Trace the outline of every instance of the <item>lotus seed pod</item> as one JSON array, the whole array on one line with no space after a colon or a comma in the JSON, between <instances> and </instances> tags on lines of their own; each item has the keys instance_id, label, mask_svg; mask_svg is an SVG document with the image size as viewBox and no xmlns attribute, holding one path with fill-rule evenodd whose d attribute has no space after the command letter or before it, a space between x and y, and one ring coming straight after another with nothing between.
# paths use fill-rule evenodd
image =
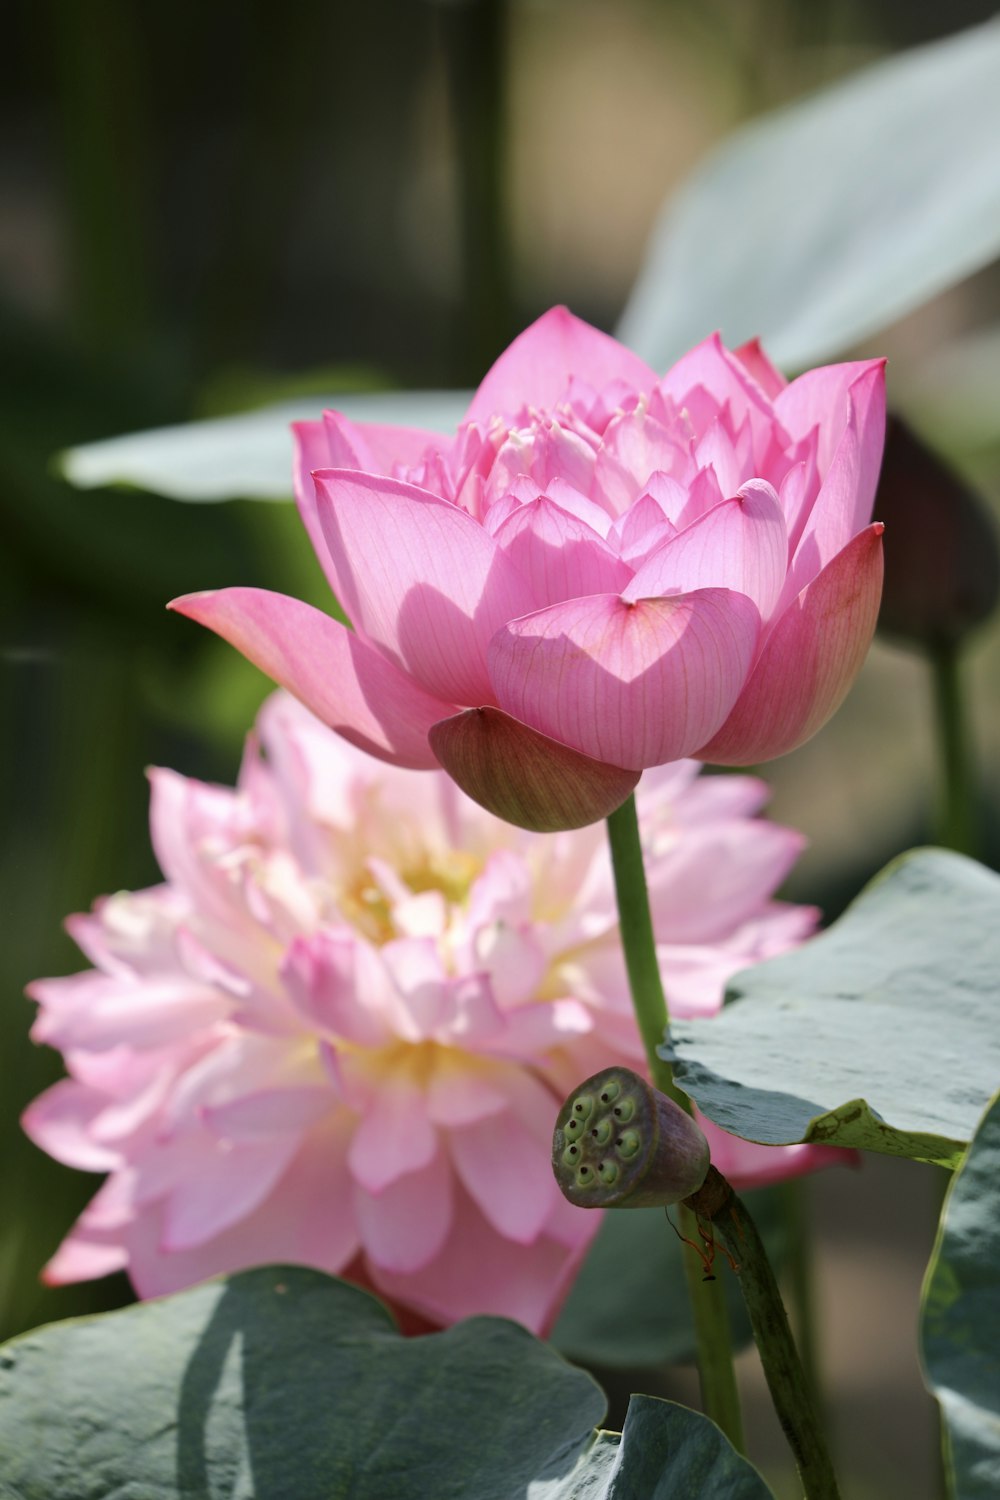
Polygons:
<instances>
[{"instance_id":1,"label":"lotus seed pod","mask_svg":"<svg viewBox=\"0 0 1000 1500\"><path fill-rule=\"evenodd\" d=\"M628 1069L617 1067L607 1069L586 1080L568 1097L558 1115L553 1140L552 1164L556 1180L565 1197L576 1206L597 1208L666 1206L683 1200L702 1186L711 1163L708 1142L695 1121L671 1100Z\"/></svg>"}]
</instances>

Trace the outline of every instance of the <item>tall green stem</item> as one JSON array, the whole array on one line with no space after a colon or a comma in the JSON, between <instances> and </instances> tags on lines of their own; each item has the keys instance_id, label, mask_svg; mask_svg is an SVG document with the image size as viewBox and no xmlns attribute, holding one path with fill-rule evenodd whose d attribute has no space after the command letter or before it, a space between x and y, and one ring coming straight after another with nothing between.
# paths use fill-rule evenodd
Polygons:
<instances>
[{"instance_id":1,"label":"tall green stem","mask_svg":"<svg viewBox=\"0 0 1000 1500\"><path fill-rule=\"evenodd\" d=\"M939 786L938 841L947 847L970 855L975 853L978 840L974 824L974 794L960 668L960 645L951 641L942 641L929 652L933 680L934 702L940 765Z\"/></svg>"},{"instance_id":2,"label":"tall green stem","mask_svg":"<svg viewBox=\"0 0 1000 1500\"><path fill-rule=\"evenodd\" d=\"M738 1266L738 1276L773 1405L795 1458L806 1500L839 1500L839 1490L814 1397L797 1352L775 1277L753 1220L724 1177L711 1167L703 1187L686 1201L687 1207L712 1225Z\"/></svg>"},{"instance_id":3,"label":"tall green stem","mask_svg":"<svg viewBox=\"0 0 1000 1500\"><path fill-rule=\"evenodd\" d=\"M630 797L607 821L621 935L633 1004L653 1084L690 1113L690 1100L675 1086L670 1065L656 1053L668 1030L669 1016L657 958L634 797ZM703 1282L703 1265L695 1252L685 1246L684 1263L696 1333L700 1385L704 1408L738 1450L743 1448L742 1423L733 1363L728 1316L720 1282ZM698 1240L693 1218L686 1210L682 1212L682 1231L687 1239Z\"/></svg>"},{"instance_id":4,"label":"tall green stem","mask_svg":"<svg viewBox=\"0 0 1000 1500\"><path fill-rule=\"evenodd\" d=\"M729 1313L722 1279L705 1281L703 1262L688 1245L683 1252L685 1276L693 1318L698 1354L699 1385L704 1408L738 1451L746 1452L741 1409L733 1362ZM685 1239L697 1244L699 1237L695 1214L682 1203L680 1207L680 1230Z\"/></svg>"},{"instance_id":5,"label":"tall green stem","mask_svg":"<svg viewBox=\"0 0 1000 1500\"><path fill-rule=\"evenodd\" d=\"M789 1300L800 1357L818 1407L822 1408L822 1400L815 1320L812 1243L806 1197L807 1181L800 1178L782 1184L784 1220L787 1239L786 1270L789 1286Z\"/></svg>"}]
</instances>

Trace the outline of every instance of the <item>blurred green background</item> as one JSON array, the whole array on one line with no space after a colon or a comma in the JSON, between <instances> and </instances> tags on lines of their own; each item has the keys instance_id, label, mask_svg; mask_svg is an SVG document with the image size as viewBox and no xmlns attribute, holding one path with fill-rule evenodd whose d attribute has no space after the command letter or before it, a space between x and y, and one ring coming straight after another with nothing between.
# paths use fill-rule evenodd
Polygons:
<instances>
[{"instance_id":1,"label":"blurred green background","mask_svg":"<svg viewBox=\"0 0 1000 1500\"><path fill-rule=\"evenodd\" d=\"M162 762L207 779L232 780L242 738L268 685L230 650L162 609L173 594L238 582L323 598L320 575L291 507L251 501L192 506L132 491L74 492L56 474L52 456L70 444L317 391L472 384L512 335L555 300L608 329L620 314L661 202L709 148L747 117L798 97L887 53L988 18L992 3L891 0L440 0L303 3L292 14L267 3L143 6L123 0L12 0L0 62L0 418L2 773L0 1099L0 1335L127 1299L122 1278L60 1291L41 1289L36 1274L94 1188L93 1180L56 1166L19 1136L19 1110L60 1072L58 1057L30 1045L26 981L80 966L60 921L101 893L156 880L146 829L145 766ZM915 1293L933 1234L935 1174L900 1162L809 1183L810 1210L823 1230L816 1278L832 1409L858 1494L932 1494L933 1417L915 1366ZM918 654L881 642L838 720L800 753L770 768L774 816L805 829L812 843L787 891L834 914L892 854L934 834L937 769L930 678ZM1000 316L1000 280L995 266L939 297L857 352L890 354L890 395L986 494L1000 494L1000 422L972 425L934 403L940 352ZM967 649L979 856L997 861L1000 638L995 624L980 631ZM779 1454L750 1362L744 1361L752 1426L765 1461ZM1000 344L984 378L1000 382Z\"/></svg>"}]
</instances>

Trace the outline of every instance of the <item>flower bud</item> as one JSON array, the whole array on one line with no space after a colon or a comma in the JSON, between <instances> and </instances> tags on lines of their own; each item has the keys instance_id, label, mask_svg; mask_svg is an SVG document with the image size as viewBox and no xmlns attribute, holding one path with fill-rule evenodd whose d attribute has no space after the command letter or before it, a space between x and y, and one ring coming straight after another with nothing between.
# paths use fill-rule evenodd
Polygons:
<instances>
[{"instance_id":1,"label":"flower bud","mask_svg":"<svg viewBox=\"0 0 1000 1500\"><path fill-rule=\"evenodd\" d=\"M897 416L890 416L875 512L885 524L885 573L879 629L926 647L957 642L970 630L987 619L996 606L1000 592L1000 556L995 528L982 501L960 476L931 451Z\"/></svg>"},{"instance_id":2,"label":"flower bud","mask_svg":"<svg viewBox=\"0 0 1000 1500\"><path fill-rule=\"evenodd\" d=\"M552 1161L556 1180L564 1196L576 1206L592 1208L669 1206L688 1197L702 1186L711 1163L708 1142L695 1121L671 1100L626 1068L612 1067L592 1076L571 1093L559 1113L554 1131Z\"/></svg>"}]
</instances>

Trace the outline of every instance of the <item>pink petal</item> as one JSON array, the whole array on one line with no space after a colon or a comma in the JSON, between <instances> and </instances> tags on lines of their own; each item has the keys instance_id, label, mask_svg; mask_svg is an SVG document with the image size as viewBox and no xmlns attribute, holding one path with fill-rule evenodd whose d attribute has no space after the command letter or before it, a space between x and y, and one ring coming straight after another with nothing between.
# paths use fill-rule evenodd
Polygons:
<instances>
[{"instance_id":1,"label":"pink petal","mask_svg":"<svg viewBox=\"0 0 1000 1500\"><path fill-rule=\"evenodd\" d=\"M356 627L400 662L427 691L457 703L477 705L490 700L490 689L484 654L490 637L503 622L530 609L530 590L487 532L467 512L420 489L397 481L342 470L321 472L316 477L320 518L341 584L341 599Z\"/></svg>"},{"instance_id":2,"label":"pink petal","mask_svg":"<svg viewBox=\"0 0 1000 1500\"><path fill-rule=\"evenodd\" d=\"M726 500L665 543L642 565L621 595L627 602L714 587L728 588L753 599L763 620L767 621L783 588L788 560L788 542L784 518L774 490L765 481L753 480L744 485L736 499Z\"/></svg>"},{"instance_id":3,"label":"pink petal","mask_svg":"<svg viewBox=\"0 0 1000 1500\"><path fill-rule=\"evenodd\" d=\"M516 415L528 406L551 410L564 396L574 375L598 390L618 379L638 390L650 390L657 379L653 371L626 347L573 316L565 307L554 307L518 336L497 360L480 385L467 414L467 420L486 421L495 414Z\"/></svg>"},{"instance_id":4,"label":"pink petal","mask_svg":"<svg viewBox=\"0 0 1000 1500\"><path fill-rule=\"evenodd\" d=\"M356 1187L354 1197L355 1211L364 1248L377 1269L406 1274L419 1270L438 1254L448 1237L452 1219L452 1173L446 1156L440 1151L423 1169L398 1178L376 1196Z\"/></svg>"},{"instance_id":5,"label":"pink petal","mask_svg":"<svg viewBox=\"0 0 1000 1500\"><path fill-rule=\"evenodd\" d=\"M301 1015L316 1029L362 1047L377 1047L387 1039L386 1011L393 990L379 955L355 935L341 935L330 932L321 932L309 938L297 937L288 949L281 966L281 975L290 996Z\"/></svg>"},{"instance_id":6,"label":"pink petal","mask_svg":"<svg viewBox=\"0 0 1000 1500\"><path fill-rule=\"evenodd\" d=\"M780 393L775 402L775 414L793 441L806 438L814 427L819 431L818 461L821 474L827 473L849 420L850 408L849 394L856 385L866 392L866 401L884 402L884 383L885 359L850 362L815 368L798 377Z\"/></svg>"},{"instance_id":7,"label":"pink petal","mask_svg":"<svg viewBox=\"0 0 1000 1500\"><path fill-rule=\"evenodd\" d=\"M705 726L722 724L742 688L754 656L759 629L759 614L749 598L726 590L704 589L692 594L630 603L616 596L599 595L560 604L513 622L498 632L490 646L490 671L502 708L521 721L599 761L634 770L689 755L705 736Z\"/></svg>"},{"instance_id":8,"label":"pink petal","mask_svg":"<svg viewBox=\"0 0 1000 1500\"><path fill-rule=\"evenodd\" d=\"M561 427L557 422L538 420L529 427L511 431L499 450L490 471L485 490L485 501L489 508L501 502L511 490L522 493L528 476L536 494L547 491L551 484L561 483L585 495L589 493L594 469L594 448L576 433Z\"/></svg>"},{"instance_id":9,"label":"pink petal","mask_svg":"<svg viewBox=\"0 0 1000 1500\"><path fill-rule=\"evenodd\" d=\"M323 412L323 420L328 446L328 456L314 468L358 468L370 473L392 475L398 467L406 468L419 464L430 450L439 450L449 442L440 433L422 429L367 422L355 422L334 409Z\"/></svg>"},{"instance_id":10,"label":"pink petal","mask_svg":"<svg viewBox=\"0 0 1000 1500\"><path fill-rule=\"evenodd\" d=\"M550 1330L586 1247L598 1229L602 1214L577 1210L581 1221L580 1240L571 1250L554 1238L541 1236L530 1245L517 1244L499 1235L461 1188L456 1190L452 1233L434 1260L405 1278L373 1267L373 1281L381 1292L419 1310L435 1322L450 1324L466 1317L485 1314L512 1318L540 1335Z\"/></svg>"},{"instance_id":11,"label":"pink petal","mask_svg":"<svg viewBox=\"0 0 1000 1500\"><path fill-rule=\"evenodd\" d=\"M491 923L522 924L531 921L536 899L534 872L523 855L511 849L497 848L488 857L482 869L469 888L466 911L468 925L472 930Z\"/></svg>"},{"instance_id":12,"label":"pink petal","mask_svg":"<svg viewBox=\"0 0 1000 1500\"><path fill-rule=\"evenodd\" d=\"M312 1132L271 1193L252 1212L204 1243L185 1250L163 1248L162 1211L157 1205L137 1216L126 1233L130 1277L140 1297L159 1296L188 1287L209 1277L257 1265L287 1262L317 1267L334 1274L341 1273L357 1252L359 1239L351 1202L351 1186L344 1159L347 1131L353 1126L347 1113Z\"/></svg>"},{"instance_id":13,"label":"pink petal","mask_svg":"<svg viewBox=\"0 0 1000 1500\"><path fill-rule=\"evenodd\" d=\"M88 1231L77 1226L66 1237L42 1270L41 1279L46 1286L59 1286L102 1277L128 1267L128 1252L120 1237L120 1232L102 1234L98 1231Z\"/></svg>"},{"instance_id":14,"label":"pink petal","mask_svg":"<svg viewBox=\"0 0 1000 1500\"><path fill-rule=\"evenodd\" d=\"M818 441L818 430L814 428L807 438L802 440L790 453L795 459L781 481L779 496L788 531L790 549L793 555L798 545L819 491L820 481L817 463Z\"/></svg>"},{"instance_id":15,"label":"pink petal","mask_svg":"<svg viewBox=\"0 0 1000 1500\"><path fill-rule=\"evenodd\" d=\"M475 932L472 956L475 963L487 973L498 1005L505 1012L516 1005L532 1001L549 965L548 954L532 924L514 925L502 919L481 926Z\"/></svg>"},{"instance_id":16,"label":"pink petal","mask_svg":"<svg viewBox=\"0 0 1000 1500\"><path fill-rule=\"evenodd\" d=\"M688 454L678 441L676 435L646 410L637 410L616 416L607 427L594 467L592 494L613 516L621 516L648 487L651 476L655 474L683 474L688 464Z\"/></svg>"},{"instance_id":17,"label":"pink petal","mask_svg":"<svg viewBox=\"0 0 1000 1500\"><path fill-rule=\"evenodd\" d=\"M634 568L638 567L656 548L677 535L677 528L669 518L665 508L653 494L647 491L615 522L608 535L609 542L617 547L624 561ZM653 476L662 485L669 485L677 493L672 509L674 514L679 514L688 495L681 485L665 476Z\"/></svg>"},{"instance_id":18,"label":"pink petal","mask_svg":"<svg viewBox=\"0 0 1000 1500\"><path fill-rule=\"evenodd\" d=\"M358 1124L348 1151L348 1164L354 1180L370 1193L378 1194L406 1174L417 1172L430 1164L438 1149L438 1134L427 1118L422 1088L396 1069L376 1090L365 1114Z\"/></svg>"},{"instance_id":19,"label":"pink petal","mask_svg":"<svg viewBox=\"0 0 1000 1500\"><path fill-rule=\"evenodd\" d=\"M191 1121L200 1117L203 1112L258 1093L268 1093L275 1089L310 1087L323 1081L323 1072L316 1059L301 1044L300 1034L277 1041L274 1036L232 1027L208 1037L215 1044L178 1074L163 1109L161 1120L161 1139L185 1130Z\"/></svg>"},{"instance_id":20,"label":"pink petal","mask_svg":"<svg viewBox=\"0 0 1000 1500\"><path fill-rule=\"evenodd\" d=\"M662 379L659 385L660 393L681 408L689 405L699 388L708 393L719 409L727 407L734 427L738 428L749 422L753 453L759 463L770 449L775 420L770 395L743 359L727 349L717 332L685 354ZM766 360L772 380L776 373Z\"/></svg>"},{"instance_id":21,"label":"pink petal","mask_svg":"<svg viewBox=\"0 0 1000 1500\"><path fill-rule=\"evenodd\" d=\"M496 542L514 565L530 590L532 609L597 592L616 592L623 588L631 576L631 571L590 527L542 495L536 500L518 507L495 531Z\"/></svg>"},{"instance_id":22,"label":"pink petal","mask_svg":"<svg viewBox=\"0 0 1000 1500\"><path fill-rule=\"evenodd\" d=\"M880 523L875 523L853 539L781 615L768 638L744 690L724 726L696 753L700 760L722 764L747 765L777 757L805 742L830 718L847 693L864 660L873 635L880 601L883 567Z\"/></svg>"},{"instance_id":23,"label":"pink petal","mask_svg":"<svg viewBox=\"0 0 1000 1500\"><path fill-rule=\"evenodd\" d=\"M226 1151L221 1148L204 1153L196 1173L189 1176L174 1189L166 1201L163 1222L163 1248L170 1251L189 1249L203 1244L253 1211L272 1190L290 1163L300 1144L298 1136L293 1134L271 1138L265 1142L241 1143Z\"/></svg>"},{"instance_id":24,"label":"pink petal","mask_svg":"<svg viewBox=\"0 0 1000 1500\"><path fill-rule=\"evenodd\" d=\"M768 398L773 401L788 383L785 377L771 362L758 339L753 338L732 351L733 357L739 361Z\"/></svg>"},{"instance_id":25,"label":"pink petal","mask_svg":"<svg viewBox=\"0 0 1000 1500\"><path fill-rule=\"evenodd\" d=\"M122 892L95 902L92 912L72 915L64 922L66 930L91 964L109 974L120 976L154 971L170 960L174 951L174 935L178 921L187 916L187 903L179 892L165 884L136 892Z\"/></svg>"},{"instance_id":26,"label":"pink petal","mask_svg":"<svg viewBox=\"0 0 1000 1500\"><path fill-rule=\"evenodd\" d=\"M610 529L611 519L606 510L577 489L563 478L557 477L550 480L545 487L546 497L560 508L588 526L600 536L602 540L606 540Z\"/></svg>"},{"instance_id":27,"label":"pink petal","mask_svg":"<svg viewBox=\"0 0 1000 1500\"><path fill-rule=\"evenodd\" d=\"M428 1087L426 1105L428 1117L434 1124L444 1127L464 1126L496 1115L508 1109L507 1095L491 1082L487 1065L474 1058L449 1063L447 1053L438 1060Z\"/></svg>"},{"instance_id":28,"label":"pink petal","mask_svg":"<svg viewBox=\"0 0 1000 1500\"><path fill-rule=\"evenodd\" d=\"M121 980L109 978L98 971L85 971L59 980L35 981L30 994L44 1005L32 1029L32 1038L70 1051L76 1048L103 1050L126 1045L137 1048L156 1048L189 1038L193 1028L207 1026L229 1014L232 1005L226 996L177 974ZM48 1001L58 987L60 1005ZM73 1006L65 1006L65 1000L72 994Z\"/></svg>"},{"instance_id":29,"label":"pink petal","mask_svg":"<svg viewBox=\"0 0 1000 1500\"><path fill-rule=\"evenodd\" d=\"M723 496L728 498L737 494L743 484L755 475L754 455L751 448L749 427L745 426L733 436L720 419L709 424L697 442L694 451L695 462L699 469L707 469L714 475Z\"/></svg>"},{"instance_id":30,"label":"pink petal","mask_svg":"<svg viewBox=\"0 0 1000 1500\"><path fill-rule=\"evenodd\" d=\"M883 452L885 429L885 398L884 361L868 364L847 392L848 415L846 425L829 465L824 467L821 428L819 462L825 476L805 524L789 572L784 600L789 603L870 520Z\"/></svg>"},{"instance_id":31,"label":"pink petal","mask_svg":"<svg viewBox=\"0 0 1000 1500\"><path fill-rule=\"evenodd\" d=\"M563 998L543 1003L530 1001L506 1012L506 1026L502 1046L507 1055L521 1057L526 1060L535 1059L556 1048L578 1044L580 1039L593 1033L597 1024L590 1008L574 998Z\"/></svg>"},{"instance_id":32,"label":"pink petal","mask_svg":"<svg viewBox=\"0 0 1000 1500\"><path fill-rule=\"evenodd\" d=\"M723 493L714 470L710 465L698 469L687 485L687 500L680 514L672 517L679 528L684 529L725 499L736 493L738 485L727 495Z\"/></svg>"},{"instance_id":33,"label":"pink petal","mask_svg":"<svg viewBox=\"0 0 1000 1500\"><path fill-rule=\"evenodd\" d=\"M740 425L749 408L755 407L769 415L769 403L764 397L763 390L739 355L730 351L716 332L685 353L659 381L659 390L679 407L683 407L689 394L700 386L712 396L719 407L729 403L735 422Z\"/></svg>"},{"instance_id":34,"label":"pink petal","mask_svg":"<svg viewBox=\"0 0 1000 1500\"><path fill-rule=\"evenodd\" d=\"M732 1184L737 1191L743 1191L796 1177L824 1167L858 1165L860 1158L856 1152L839 1148L812 1145L768 1146L747 1141L728 1134L698 1113L698 1122L710 1143L713 1164Z\"/></svg>"},{"instance_id":35,"label":"pink petal","mask_svg":"<svg viewBox=\"0 0 1000 1500\"><path fill-rule=\"evenodd\" d=\"M268 591L243 587L190 595L174 601L170 607L207 626L242 651L256 665L300 699L319 718L353 744L386 761L416 769L427 769L437 764L426 740L428 727L452 710L451 705L426 693L363 640L336 621L300 601Z\"/></svg>"},{"instance_id":36,"label":"pink petal","mask_svg":"<svg viewBox=\"0 0 1000 1500\"><path fill-rule=\"evenodd\" d=\"M121 1154L102 1145L92 1134L93 1123L109 1103L108 1096L86 1088L72 1079L62 1079L30 1103L22 1116L21 1123L25 1132L36 1145L58 1161L85 1171L111 1171L122 1164Z\"/></svg>"},{"instance_id":37,"label":"pink petal","mask_svg":"<svg viewBox=\"0 0 1000 1500\"><path fill-rule=\"evenodd\" d=\"M176 927L192 910L228 926L240 920L240 901L232 876L219 859L218 848L232 849L244 842L247 834L245 808L232 789L206 784L164 768L153 768L148 772L151 792L150 826L153 845L159 866L183 903L175 918L172 946L176 949ZM167 965L163 957L159 962L159 979Z\"/></svg>"},{"instance_id":38,"label":"pink petal","mask_svg":"<svg viewBox=\"0 0 1000 1500\"><path fill-rule=\"evenodd\" d=\"M331 455L325 420L296 422L292 424L293 448L293 486L297 508L319 562L336 598L339 586L318 519L313 471L328 467L335 462L342 466L353 466L342 451L335 460Z\"/></svg>"},{"instance_id":39,"label":"pink petal","mask_svg":"<svg viewBox=\"0 0 1000 1500\"><path fill-rule=\"evenodd\" d=\"M203 1119L207 1128L220 1139L238 1142L258 1142L291 1133L297 1137L320 1121L337 1107L338 1099L329 1086L300 1085L251 1093L217 1106L210 1106L203 1111Z\"/></svg>"},{"instance_id":40,"label":"pink petal","mask_svg":"<svg viewBox=\"0 0 1000 1500\"><path fill-rule=\"evenodd\" d=\"M758 913L764 901L777 889L803 851L805 840L798 832L767 822L742 817L720 821L700 829L693 827L658 859L650 858L646 865L657 941L678 944L707 944L725 941L741 924Z\"/></svg>"},{"instance_id":41,"label":"pink petal","mask_svg":"<svg viewBox=\"0 0 1000 1500\"><path fill-rule=\"evenodd\" d=\"M292 423L294 492L299 513L335 597L340 599L340 584L327 546L318 515L314 471L333 468L361 470L389 475L398 463L407 466L417 464L429 448L438 448L442 442L440 435L416 429L392 427L379 424L356 424L336 411L325 411L321 421L305 421Z\"/></svg>"},{"instance_id":42,"label":"pink petal","mask_svg":"<svg viewBox=\"0 0 1000 1500\"><path fill-rule=\"evenodd\" d=\"M505 1237L519 1243L531 1243L538 1237L553 1206L556 1190L548 1152L522 1126L514 1115L508 1113L452 1131L450 1139L451 1156L464 1186L489 1222Z\"/></svg>"}]
</instances>

